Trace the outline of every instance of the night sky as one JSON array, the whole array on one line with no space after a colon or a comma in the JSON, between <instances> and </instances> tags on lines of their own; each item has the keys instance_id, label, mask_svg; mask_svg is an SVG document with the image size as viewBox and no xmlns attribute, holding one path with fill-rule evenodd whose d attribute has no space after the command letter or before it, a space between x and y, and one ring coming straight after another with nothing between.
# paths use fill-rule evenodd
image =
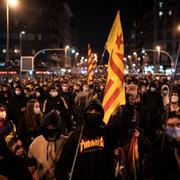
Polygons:
<instances>
[{"instance_id":1,"label":"night sky","mask_svg":"<svg viewBox=\"0 0 180 180\"><path fill-rule=\"evenodd\" d=\"M90 42L92 49L101 55L103 48L105 44L110 30L117 12L117 10L120 10L121 21L124 34L125 41L128 36L130 36L130 32L133 26L133 21L139 22L143 16L143 15L152 10L153 6L153 0L97 0L70 0L71 9L76 18L77 30L78 30L80 46L81 53L86 53L87 49L87 43Z\"/></svg>"}]
</instances>

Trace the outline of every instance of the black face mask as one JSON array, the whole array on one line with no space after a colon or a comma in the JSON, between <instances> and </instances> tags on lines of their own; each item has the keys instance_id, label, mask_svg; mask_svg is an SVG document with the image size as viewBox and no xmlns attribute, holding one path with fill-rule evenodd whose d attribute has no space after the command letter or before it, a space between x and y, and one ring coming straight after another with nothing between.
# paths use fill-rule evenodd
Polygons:
<instances>
[{"instance_id":1,"label":"black face mask","mask_svg":"<svg viewBox=\"0 0 180 180\"><path fill-rule=\"evenodd\" d=\"M91 89L93 89L94 85L92 84L90 84L89 87Z\"/></svg>"},{"instance_id":2,"label":"black face mask","mask_svg":"<svg viewBox=\"0 0 180 180\"><path fill-rule=\"evenodd\" d=\"M77 90L74 90L75 93L77 93L81 90L75 89Z\"/></svg>"},{"instance_id":3,"label":"black face mask","mask_svg":"<svg viewBox=\"0 0 180 180\"><path fill-rule=\"evenodd\" d=\"M59 129L43 129L42 132L42 134L47 141L55 141L59 138L61 134L61 130ZM49 139L51 138L55 139L53 140Z\"/></svg>"},{"instance_id":4,"label":"black face mask","mask_svg":"<svg viewBox=\"0 0 180 180\"><path fill-rule=\"evenodd\" d=\"M88 127L93 128L99 128L101 124L101 116L96 114L86 114L86 116L85 120Z\"/></svg>"}]
</instances>

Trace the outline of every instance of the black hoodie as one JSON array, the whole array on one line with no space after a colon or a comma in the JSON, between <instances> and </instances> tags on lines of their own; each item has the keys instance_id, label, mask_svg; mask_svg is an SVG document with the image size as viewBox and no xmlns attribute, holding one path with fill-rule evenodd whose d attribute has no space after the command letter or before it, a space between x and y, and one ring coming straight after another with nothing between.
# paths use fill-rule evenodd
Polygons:
<instances>
[{"instance_id":1,"label":"black hoodie","mask_svg":"<svg viewBox=\"0 0 180 180\"><path fill-rule=\"evenodd\" d=\"M62 132L63 127L63 123L62 119L60 115L60 112L56 110L53 110L50 112L45 116L43 121L40 127L40 131L41 133L48 142L48 133L46 129L49 126L47 125L52 125L52 126L57 128L56 140L59 139L60 136Z\"/></svg>"},{"instance_id":2,"label":"black hoodie","mask_svg":"<svg viewBox=\"0 0 180 180\"><path fill-rule=\"evenodd\" d=\"M132 117L133 113L133 108L128 107L128 111L125 110L115 125L104 127L102 122L102 125L96 128L91 128L86 124L84 120L84 127L81 139L80 140L79 149L72 178L74 180L113 180L114 178L113 157L114 149L116 142L117 137L115 137L116 133L114 133L115 127L119 128L119 133L121 133L121 129L123 131L127 131L126 127L119 127L124 124L121 122L126 121L127 126ZM63 179L64 180L68 179L68 174L71 170L74 158L75 153L77 146L81 129L79 129L72 134L65 145L60 159L56 167L56 176L57 180ZM84 118L86 117L86 113L88 109L96 109L100 114L101 122L103 119L104 112L101 104L95 100L91 100L86 106L84 110Z\"/></svg>"},{"instance_id":3,"label":"black hoodie","mask_svg":"<svg viewBox=\"0 0 180 180\"><path fill-rule=\"evenodd\" d=\"M43 121L40 127L41 131L42 130L48 126L48 125L52 125L58 128L58 129L62 129L63 125L63 122L59 111L57 110L53 110L50 112L45 116Z\"/></svg>"},{"instance_id":4,"label":"black hoodie","mask_svg":"<svg viewBox=\"0 0 180 180\"><path fill-rule=\"evenodd\" d=\"M62 148L66 139L67 138L62 135L61 136L62 127L63 125L62 120L58 111L57 110L53 110L46 115L40 127L40 130L42 134L34 139L29 148L29 151L28 156L37 160L37 170L38 178L40 179L44 177L44 176L48 176L50 175L49 172L55 165L56 161L58 160L62 150ZM48 136L46 128L49 126L47 125L51 125L57 128L56 132L56 138L54 141L50 141L48 140Z\"/></svg>"}]
</instances>

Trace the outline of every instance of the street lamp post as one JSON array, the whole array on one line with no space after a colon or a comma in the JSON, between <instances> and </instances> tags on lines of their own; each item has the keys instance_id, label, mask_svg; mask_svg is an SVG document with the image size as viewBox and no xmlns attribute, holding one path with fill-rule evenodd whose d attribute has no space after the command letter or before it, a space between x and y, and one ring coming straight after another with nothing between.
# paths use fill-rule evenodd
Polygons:
<instances>
[{"instance_id":1,"label":"street lamp post","mask_svg":"<svg viewBox=\"0 0 180 180\"><path fill-rule=\"evenodd\" d=\"M171 67L173 70L174 66L174 61L171 55L167 52L163 50L161 50L161 49L158 45L158 47L155 48L157 49L145 49L146 52L158 52L159 54L162 53L167 55L171 61Z\"/></svg>"},{"instance_id":2,"label":"street lamp post","mask_svg":"<svg viewBox=\"0 0 180 180\"><path fill-rule=\"evenodd\" d=\"M69 49L69 46L64 47L66 48L52 48L42 49L35 53L33 57L33 64L36 64L34 62L37 56L41 53L47 52L58 51L64 51L64 57L68 56L67 55L67 49Z\"/></svg>"},{"instance_id":3,"label":"street lamp post","mask_svg":"<svg viewBox=\"0 0 180 180\"><path fill-rule=\"evenodd\" d=\"M21 55L22 57L22 37L25 33L25 31L21 31L19 34L19 38L20 42L19 47L19 56L20 62L19 60L20 72L20 79L22 79L22 70L21 72L22 68L21 65L22 67Z\"/></svg>"},{"instance_id":4,"label":"street lamp post","mask_svg":"<svg viewBox=\"0 0 180 180\"><path fill-rule=\"evenodd\" d=\"M78 61L77 61L79 54L79 52L76 52L75 57L75 64L77 68L77 65Z\"/></svg>"},{"instance_id":5,"label":"street lamp post","mask_svg":"<svg viewBox=\"0 0 180 180\"><path fill-rule=\"evenodd\" d=\"M7 23L6 25L7 25L6 29L7 27L6 38L6 61L4 62L8 63L9 59L9 3L7 0L6 7L6 13L7 21L6 19Z\"/></svg>"},{"instance_id":6,"label":"street lamp post","mask_svg":"<svg viewBox=\"0 0 180 180\"><path fill-rule=\"evenodd\" d=\"M17 2L16 0L7 0L6 5L6 22L7 20L6 25L7 30L6 35L6 58L5 62L7 63L9 60L9 6L16 6Z\"/></svg>"},{"instance_id":7,"label":"street lamp post","mask_svg":"<svg viewBox=\"0 0 180 180\"><path fill-rule=\"evenodd\" d=\"M70 47L68 44L66 47L65 45L65 52L64 61L65 67L68 65L67 60L67 52Z\"/></svg>"},{"instance_id":8,"label":"street lamp post","mask_svg":"<svg viewBox=\"0 0 180 180\"><path fill-rule=\"evenodd\" d=\"M158 71L160 63L160 53L161 47L160 46L156 46L157 53L158 53L157 66L154 65L155 68L156 66L156 70L158 74Z\"/></svg>"}]
</instances>

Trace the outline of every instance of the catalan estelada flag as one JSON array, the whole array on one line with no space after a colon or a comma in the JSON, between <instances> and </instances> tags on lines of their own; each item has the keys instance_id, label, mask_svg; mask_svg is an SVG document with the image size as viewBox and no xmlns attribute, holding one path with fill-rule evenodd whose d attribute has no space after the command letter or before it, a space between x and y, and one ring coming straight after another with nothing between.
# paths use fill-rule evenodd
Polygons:
<instances>
[{"instance_id":1,"label":"catalan estelada flag","mask_svg":"<svg viewBox=\"0 0 180 180\"><path fill-rule=\"evenodd\" d=\"M124 47L123 34L121 25L120 20L120 15L119 11L118 11L112 27L105 47L107 50L109 54L109 59L107 71L108 71L108 75L105 90L103 101L102 106L103 104L104 112L104 117L103 121L107 124L112 113L115 109L117 106L126 104L125 103L125 97L124 76Z\"/></svg>"},{"instance_id":2,"label":"catalan estelada flag","mask_svg":"<svg viewBox=\"0 0 180 180\"><path fill-rule=\"evenodd\" d=\"M88 45L88 81L93 80L94 73L93 60L93 55L92 50L89 44Z\"/></svg>"}]
</instances>

